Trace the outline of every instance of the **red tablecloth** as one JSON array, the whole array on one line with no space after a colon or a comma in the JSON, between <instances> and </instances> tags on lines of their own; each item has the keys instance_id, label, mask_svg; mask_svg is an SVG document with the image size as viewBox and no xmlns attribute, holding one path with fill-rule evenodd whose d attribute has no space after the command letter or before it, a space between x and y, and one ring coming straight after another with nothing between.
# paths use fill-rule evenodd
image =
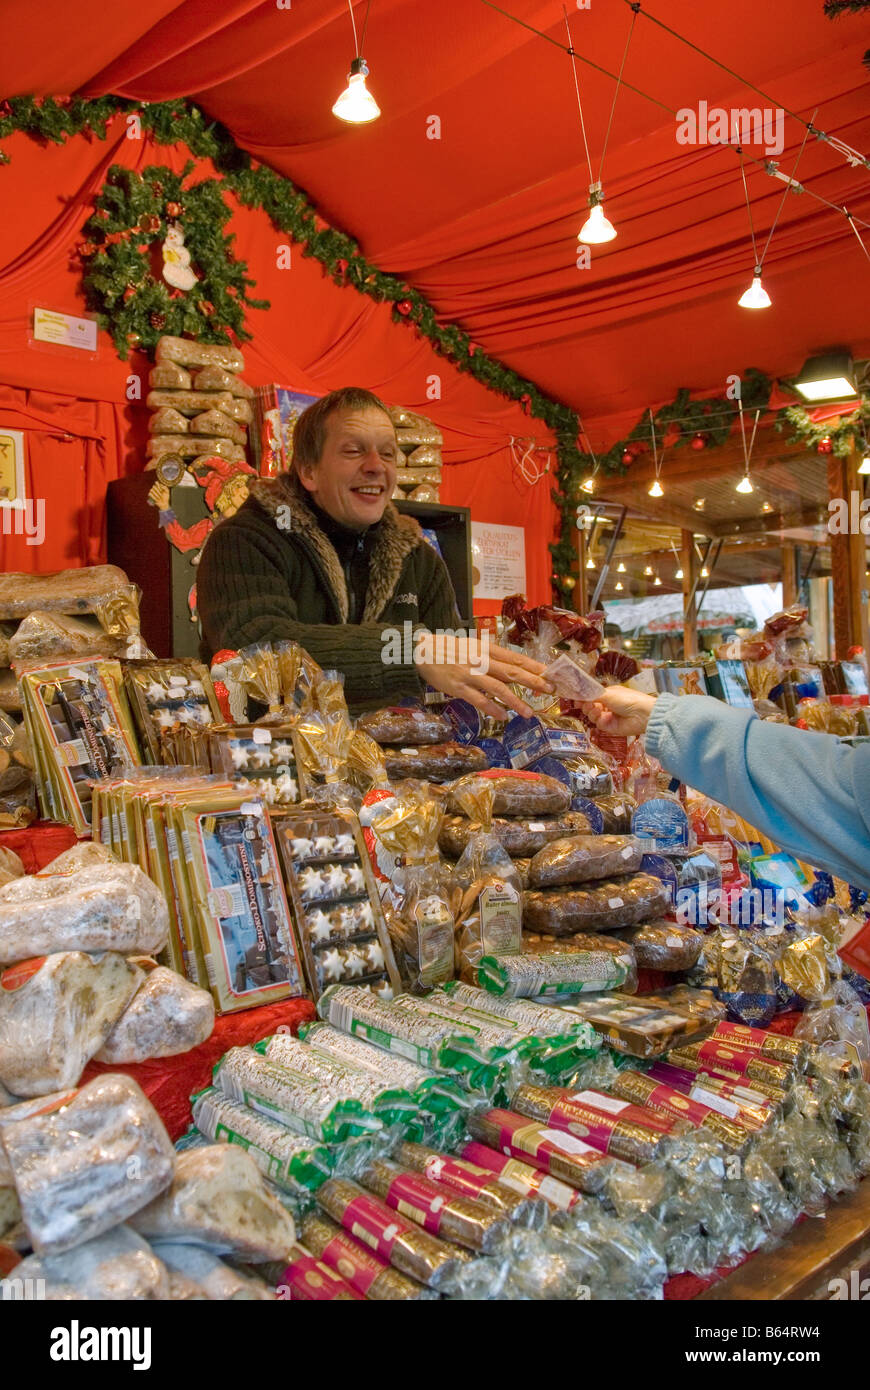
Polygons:
<instances>
[{"instance_id":1,"label":"red tablecloth","mask_svg":"<svg viewBox=\"0 0 870 1390\"><path fill-rule=\"evenodd\" d=\"M14 852L21 858L26 873L36 873L65 850L78 842L75 831L69 826L47 821L38 821L25 828L0 831L0 845Z\"/></svg>"}]
</instances>

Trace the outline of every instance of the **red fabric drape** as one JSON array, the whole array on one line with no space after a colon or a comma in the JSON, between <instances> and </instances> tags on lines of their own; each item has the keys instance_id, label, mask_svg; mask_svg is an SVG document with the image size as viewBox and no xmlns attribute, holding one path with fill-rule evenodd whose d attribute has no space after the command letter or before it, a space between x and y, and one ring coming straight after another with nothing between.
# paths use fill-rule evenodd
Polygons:
<instances>
[{"instance_id":1,"label":"red fabric drape","mask_svg":"<svg viewBox=\"0 0 870 1390\"><path fill-rule=\"evenodd\" d=\"M18 214L0 224L0 384L0 423L26 432L29 495L46 502L46 542L29 546L24 536L0 536L3 568L41 572L105 559L105 489L108 481L143 467L148 361L140 352L121 362L108 336L100 332L97 355L36 344L30 334L33 306L83 313L77 245L94 196L113 161L139 169L158 162L180 170L188 151L127 138L124 120L113 121L106 144L79 136L63 148L41 148L16 135L7 143L12 162L0 175ZM278 382L317 394L350 382L370 387L388 401L416 408L435 419L445 435L443 502L470 506L476 520L527 527L528 595L540 603L550 597L548 545L556 525L548 476L531 488L517 478L509 446L511 436L536 434L544 448L552 449L552 437L516 405L456 370L408 327L392 322L390 308L328 281L317 262L293 246L290 269L279 269L277 249L285 241L265 215L241 208L228 196L237 254L248 262L259 295L271 301L271 310L250 313L251 342L244 345L247 379L252 385ZM214 176L213 166L201 161L191 179ZM480 612L493 612L497 604L480 604ZM149 511L142 524L157 524Z\"/></svg>"}]
</instances>

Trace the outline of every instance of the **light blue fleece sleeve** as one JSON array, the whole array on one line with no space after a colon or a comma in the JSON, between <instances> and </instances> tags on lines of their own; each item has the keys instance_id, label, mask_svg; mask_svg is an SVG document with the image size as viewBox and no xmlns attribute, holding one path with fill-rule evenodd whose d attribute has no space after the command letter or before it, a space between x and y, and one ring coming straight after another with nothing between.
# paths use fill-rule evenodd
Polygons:
<instances>
[{"instance_id":1,"label":"light blue fleece sleeve","mask_svg":"<svg viewBox=\"0 0 870 1390\"><path fill-rule=\"evenodd\" d=\"M661 694L656 700L645 734L646 750L679 780L729 807L783 849L858 886L870 889L870 745L849 746L833 736L760 720L751 711L732 708L713 697Z\"/></svg>"}]
</instances>

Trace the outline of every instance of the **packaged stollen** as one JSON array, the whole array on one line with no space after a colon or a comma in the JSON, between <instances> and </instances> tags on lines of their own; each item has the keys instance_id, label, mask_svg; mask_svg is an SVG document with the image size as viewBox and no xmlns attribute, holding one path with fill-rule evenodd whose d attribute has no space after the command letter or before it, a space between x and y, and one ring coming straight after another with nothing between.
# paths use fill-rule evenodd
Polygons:
<instances>
[{"instance_id":1,"label":"packaged stollen","mask_svg":"<svg viewBox=\"0 0 870 1390\"><path fill-rule=\"evenodd\" d=\"M23 863L17 854L4 847L0 847L0 886L4 886L15 879L23 877L25 872Z\"/></svg>"},{"instance_id":2,"label":"packaged stollen","mask_svg":"<svg viewBox=\"0 0 870 1390\"><path fill-rule=\"evenodd\" d=\"M179 1055L205 1042L214 1029L215 1010L211 995L188 981L173 970L143 960L138 963L146 970L145 980L110 1033L95 1059L112 1064L129 1064L155 1058Z\"/></svg>"},{"instance_id":3,"label":"packaged stollen","mask_svg":"<svg viewBox=\"0 0 870 1390\"><path fill-rule=\"evenodd\" d=\"M511 1228L511 1223L505 1215L473 1199L455 1194L451 1190L417 1171L385 1159L374 1159L361 1174L361 1184L382 1199L387 1206L411 1218L416 1224L432 1234L479 1253L490 1254L503 1243Z\"/></svg>"},{"instance_id":4,"label":"packaged stollen","mask_svg":"<svg viewBox=\"0 0 870 1390\"><path fill-rule=\"evenodd\" d=\"M438 783L447 783L468 773L487 769L488 761L484 752L476 746L462 744L449 740L437 744L411 745L399 748L383 746L384 762L389 780L417 779Z\"/></svg>"},{"instance_id":5,"label":"packaged stollen","mask_svg":"<svg viewBox=\"0 0 870 1390\"><path fill-rule=\"evenodd\" d=\"M346 1179L331 1178L317 1192L317 1202L330 1217L403 1274L437 1291L445 1290L456 1275L462 1263L469 1258L467 1252L432 1235L367 1191L357 1183Z\"/></svg>"},{"instance_id":6,"label":"packaged stollen","mask_svg":"<svg viewBox=\"0 0 870 1390\"><path fill-rule=\"evenodd\" d=\"M397 1086L386 1086L372 1073L326 1055L287 1034L276 1034L255 1044L255 1049L277 1064L301 1072L321 1082L337 1096L345 1096L358 1100L364 1111L388 1126L394 1124L404 1126L413 1125L419 1113L419 1105L409 1092Z\"/></svg>"},{"instance_id":7,"label":"packaged stollen","mask_svg":"<svg viewBox=\"0 0 870 1390\"><path fill-rule=\"evenodd\" d=\"M253 1159L236 1145L219 1144L190 1150L178 1155L171 1184L163 1193L131 1216L131 1224L141 1235L195 1245L255 1262L286 1258L296 1239L293 1219L267 1187Z\"/></svg>"},{"instance_id":8,"label":"packaged stollen","mask_svg":"<svg viewBox=\"0 0 870 1390\"><path fill-rule=\"evenodd\" d=\"M168 907L160 890L136 865L109 863L15 879L0 888L0 967L37 955L76 949L94 953L112 950L122 953L153 954L163 949L169 933Z\"/></svg>"},{"instance_id":9,"label":"packaged stollen","mask_svg":"<svg viewBox=\"0 0 870 1390\"><path fill-rule=\"evenodd\" d=\"M8 664L17 663L26 664L87 656L117 657L125 654L128 639L120 636L114 637L105 632L96 617L73 618L62 614L35 610L22 621L8 643Z\"/></svg>"},{"instance_id":10,"label":"packaged stollen","mask_svg":"<svg viewBox=\"0 0 870 1390\"><path fill-rule=\"evenodd\" d=\"M619 874L633 873L639 869L644 852L642 844L633 836L601 835L581 835L554 841L532 858L529 868L529 884L535 888L558 886L606 878Z\"/></svg>"},{"instance_id":11,"label":"packaged stollen","mask_svg":"<svg viewBox=\"0 0 870 1390\"><path fill-rule=\"evenodd\" d=\"M742 1153L749 1141L750 1131L734 1119L729 1119L717 1109L704 1104L663 1083L632 1069L620 1069L610 1088L612 1094L621 1099L662 1114L685 1118L696 1128L704 1128L729 1149Z\"/></svg>"},{"instance_id":12,"label":"packaged stollen","mask_svg":"<svg viewBox=\"0 0 870 1390\"><path fill-rule=\"evenodd\" d=\"M520 1193L497 1181L492 1172L465 1159L447 1155L419 1143L403 1142L396 1151L396 1161L404 1167L419 1173L441 1188L445 1188L492 1210L515 1225L539 1230L547 1223L548 1213L547 1202L532 1192Z\"/></svg>"},{"instance_id":13,"label":"packaged stollen","mask_svg":"<svg viewBox=\"0 0 870 1390\"><path fill-rule=\"evenodd\" d=\"M77 1083L87 1062L97 1053L143 981L143 972L121 955L112 951L97 955L71 950L20 962L0 972L0 1082L16 1095L26 1097L43 1095Z\"/></svg>"},{"instance_id":14,"label":"packaged stollen","mask_svg":"<svg viewBox=\"0 0 870 1390\"><path fill-rule=\"evenodd\" d=\"M573 1136L580 1133L595 1149L633 1163L648 1162L661 1154L663 1141L670 1136L688 1132L692 1128L686 1120L662 1116L595 1090L577 1091L521 1085L511 1096L511 1106L517 1112L551 1128L565 1131Z\"/></svg>"},{"instance_id":15,"label":"packaged stollen","mask_svg":"<svg viewBox=\"0 0 870 1390\"><path fill-rule=\"evenodd\" d=\"M480 827L470 838L453 872L455 891L452 905L455 924L455 968L459 977L468 982L473 980L475 970L482 958L489 955L508 956L519 953L522 933L521 885L510 858L491 831L493 795L492 786L472 780L470 785L453 784L453 795L471 821Z\"/></svg>"},{"instance_id":16,"label":"packaged stollen","mask_svg":"<svg viewBox=\"0 0 870 1390\"><path fill-rule=\"evenodd\" d=\"M290 1253L289 1260L280 1277L278 1288L278 1297L290 1301L363 1301L363 1297L337 1272L300 1245L296 1245Z\"/></svg>"},{"instance_id":17,"label":"packaged stollen","mask_svg":"<svg viewBox=\"0 0 870 1390\"><path fill-rule=\"evenodd\" d=\"M662 914L668 906L668 891L658 878L642 873L637 873L629 876L596 881L590 884L543 890L531 889L524 894L523 926L528 930L554 936L572 936L584 931L597 932L630 926Z\"/></svg>"},{"instance_id":18,"label":"packaged stollen","mask_svg":"<svg viewBox=\"0 0 870 1390\"><path fill-rule=\"evenodd\" d=\"M171 1297L168 1272L162 1260L141 1237L123 1224L62 1254L28 1256L15 1266L15 1279L34 1282L33 1287L41 1287L40 1295L47 1301L123 1301L166 1300Z\"/></svg>"},{"instance_id":19,"label":"packaged stollen","mask_svg":"<svg viewBox=\"0 0 870 1390\"><path fill-rule=\"evenodd\" d=\"M570 809L570 794L563 785L554 778L541 774L514 770L492 769L482 773L477 773L454 785L460 792L480 781L491 784L493 789L493 803L492 812L494 816L516 816L529 817L564 813ZM449 811L462 814L463 804L453 788L448 788L447 805Z\"/></svg>"},{"instance_id":20,"label":"packaged stollen","mask_svg":"<svg viewBox=\"0 0 870 1390\"><path fill-rule=\"evenodd\" d=\"M337 1096L320 1080L299 1070L275 1063L249 1047L234 1047L214 1067L213 1082L224 1094L296 1132L326 1143L339 1143L352 1136L380 1129L381 1123L366 1112L358 1100L347 1096Z\"/></svg>"},{"instance_id":21,"label":"packaged stollen","mask_svg":"<svg viewBox=\"0 0 870 1390\"><path fill-rule=\"evenodd\" d=\"M319 1016L339 1030L364 1040L430 1070L466 1073L475 1069L483 1060L478 1053L473 1029L457 1017L396 1009L396 1000L386 1003L363 989L337 984L328 988L317 1003Z\"/></svg>"},{"instance_id":22,"label":"packaged stollen","mask_svg":"<svg viewBox=\"0 0 870 1390\"><path fill-rule=\"evenodd\" d=\"M154 1251L169 1271L172 1298L189 1297L217 1301L274 1301L276 1296L262 1280L252 1278L232 1268L207 1249L169 1239L158 1239L151 1243Z\"/></svg>"},{"instance_id":23,"label":"packaged stollen","mask_svg":"<svg viewBox=\"0 0 870 1390\"><path fill-rule=\"evenodd\" d=\"M594 805L603 816L603 834L624 835L630 834L632 815L637 806L636 798L626 792L613 792L612 794L594 795ZM574 802L579 810L585 810L584 805L575 797Z\"/></svg>"},{"instance_id":24,"label":"packaged stollen","mask_svg":"<svg viewBox=\"0 0 870 1390\"><path fill-rule=\"evenodd\" d=\"M247 1152L267 1179L283 1191L296 1195L315 1190L331 1173L330 1153L326 1147L296 1133L256 1112L246 1105L230 1099L215 1087L208 1087L191 1098L193 1121L199 1131L209 1140L239 1145Z\"/></svg>"},{"instance_id":25,"label":"packaged stollen","mask_svg":"<svg viewBox=\"0 0 870 1390\"><path fill-rule=\"evenodd\" d=\"M417 705L388 708L360 715L356 722L357 730L366 734L379 744L405 746L438 744L450 740L453 732L451 722L444 714Z\"/></svg>"},{"instance_id":26,"label":"packaged stollen","mask_svg":"<svg viewBox=\"0 0 870 1390\"><path fill-rule=\"evenodd\" d=\"M615 1051L636 1057L649 1058L659 1057L676 1045L709 1033L718 1016L707 1017L699 1016L679 1004L663 1002L654 996L634 996L617 992L603 999L578 1000L567 1007L589 1022L602 1035L608 1046Z\"/></svg>"},{"instance_id":27,"label":"packaged stollen","mask_svg":"<svg viewBox=\"0 0 870 1390\"><path fill-rule=\"evenodd\" d=\"M785 1099L785 1092L778 1103L753 1087L706 1074L697 1074L666 1062L654 1062L646 1074L648 1078L667 1085L696 1101L739 1123L748 1130L755 1132L763 1129L775 1119Z\"/></svg>"},{"instance_id":28,"label":"packaged stollen","mask_svg":"<svg viewBox=\"0 0 870 1390\"><path fill-rule=\"evenodd\" d=\"M165 732L183 726L201 728L220 723L221 717L209 672L201 662L186 659L123 661L124 681L146 762L159 765L163 760L162 750Z\"/></svg>"},{"instance_id":29,"label":"packaged stollen","mask_svg":"<svg viewBox=\"0 0 870 1390\"><path fill-rule=\"evenodd\" d=\"M490 832L512 860L533 855L550 843L570 835L587 834L592 828L589 817L584 813L568 811L555 816L505 818L495 816L490 823ZM464 852L471 838L480 828L477 823L464 816L446 815L439 833L439 847L444 854L457 860Z\"/></svg>"},{"instance_id":30,"label":"packaged stollen","mask_svg":"<svg viewBox=\"0 0 870 1390\"><path fill-rule=\"evenodd\" d=\"M528 1164L551 1177L557 1179L582 1192L593 1194L601 1191L618 1160L612 1159L599 1149L559 1127L548 1127L511 1110L496 1108L486 1111L476 1111L468 1116L467 1127L473 1139L495 1151ZM464 1156L470 1156L467 1146L462 1152Z\"/></svg>"},{"instance_id":31,"label":"packaged stollen","mask_svg":"<svg viewBox=\"0 0 870 1390\"><path fill-rule=\"evenodd\" d=\"M558 1211L568 1211L583 1200L578 1189L516 1158L510 1157L473 1139L463 1146L460 1152L461 1160L485 1173L491 1174L500 1188L504 1187L524 1197L544 1202L548 1208Z\"/></svg>"},{"instance_id":32,"label":"packaged stollen","mask_svg":"<svg viewBox=\"0 0 870 1390\"><path fill-rule=\"evenodd\" d=\"M62 1252L92 1239L131 1217L167 1187L174 1172L175 1155L162 1121L135 1081L124 1075L112 1074L97 1078L79 1090L3 1128L3 1146L13 1173L26 1228L37 1254Z\"/></svg>"},{"instance_id":33,"label":"packaged stollen","mask_svg":"<svg viewBox=\"0 0 870 1390\"><path fill-rule=\"evenodd\" d=\"M648 922L614 934L630 945L635 954L638 967L669 972L690 970L698 960L705 941L703 933L667 920Z\"/></svg>"},{"instance_id":34,"label":"packaged stollen","mask_svg":"<svg viewBox=\"0 0 870 1390\"><path fill-rule=\"evenodd\" d=\"M629 992L638 985L633 953L630 947L608 942L593 945L591 936L586 950L581 946L569 952L547 951L537 954L526 952L518 956L485 956L479 963L476 973L477 983L494 995L506 995L515 999L554 998L626 988Z\"/></svg>"},{"instance_id":35,"label":"packaged stollen","mask_svg":"<svg viewBox=\"0 0 870 1390\"><path fill-rule=\"evenodd\" d=\"M313 1210L302 1219L300 1234L303 1244L321 1261L342 1276L358 1294L371 1301L430 1300L438 1296L432 1290L394 1269L359 1240L327 1216Z\"/></svg>"},{"instance_id":36,"label":"packaged stollen","mask_svg":"<svg viewBox=\"0 0 870 1390\"><path fill-rule=\"evenodd\" d=\"M78 615L97 612L101 607L111 609L113 605L120 611L122 602L133 605L134 630L138 631L138 591L129 581L124 571L114 565L102 565L43 574L5 572L0 575L0 620L24 619L35 610L70 615ZM111 621L105 630L110 632L113 625Z\"/></svg>"},{"instance_id":37,"label":"packaged stollen","mask_svg":"<svg viewBox=\"0 0 870 1390\"><path fill-rule=\"evenodd\" d=\"M346 982L365 984L386 1000L400 990L400 980L379 897L358 820L353 813L346 809L291 811L274 817L272 823L294 918L314 998L331 984Z\"/></svg>"},{"instance_id":38,"label":"packaged stollen","mask_svg":"<svg viewBox=\"0 0 870 1390\"><path fill-rule=\"evenodd\" d=\"M393 943L401 976L412 990L425 990L454 976L454 918L451 910L449 877L438 852L438 838L443 811L440 805L430 797L422 784L414 783L405 788L390 813L377 819L372 828L376 837L389 852L403 856L403 867L397 870L394 885L402 901L394 921Z\"/></svg>"},{"instance_id":39,"label":"packaged stollen","mask_svg":"<svg viewBox=\"0 0 870 1390\"><path fill-rule=\"evenodd\" d=\"M190 891L189 916L197 926L210 988L220 1012L228 1012L305 993L302 967L293 931L272 829L262 799L246 799L243 793L215 791L177 795L166 808L175 819L184 864L176 864L179 888Z\"/></svg>"},{"instance_id":40,"label":"packaged stollen","mask_svg":"<svg viewBox=\"0 0 870 1390\"><path fill-rule=\"evenodd\" d=\"M457 1078L431 1070L393 1051L384 1051L381 1046L333 1026L329 1023L318 1022L305 1026L301 1033L307 1045L321 1054L364 1070L373 1076L383 1088L397 1087L408 1092L424 1112L435 1117L447 1117L468 1107L470 1099Z\"/></svg>"}]
</instances>

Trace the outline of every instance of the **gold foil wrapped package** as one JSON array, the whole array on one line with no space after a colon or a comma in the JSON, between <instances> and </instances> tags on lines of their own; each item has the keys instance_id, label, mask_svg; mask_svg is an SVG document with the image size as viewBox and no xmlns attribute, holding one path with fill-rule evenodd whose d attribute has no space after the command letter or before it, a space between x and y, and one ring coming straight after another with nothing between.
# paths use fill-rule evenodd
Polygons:
<instances>
[{"instance_id":1,"label":"gold foil wrapped package","mask_svg":"<svg viewBox=\"0 0 870 1390\"><path fill-rule=\"evenodd\" d=\"M230 664L232 675L244 688L248 698L266 706L271 711L277 711L281 705L281 689L278 662L272 645L266 641L240 649L235 659Z\"/></svg>"},{"instance_id":2,"label":"gold foil wrapped package","mask_svg":"<svg viewBox=\"0 0 870 1390\"><path fill-rule=\"evenodd\" d=\"M494 795L492 786L479 779L454 792L468 817L481 826L471 836L454 871L455 892L452 903L456 926L456 970L461 979L471 982L483 957L489 955L515 955L520 951L522 936L522 887L509 856L491 831Z\"/></svg>"},{"instance_id":3,"label":"gold foil wrapped package","mask_svg":"<svg viewBox=\"0 0 870 1390\"><path fill-rule=\"evenodd\" d=\"M437 1296L423 1285L394 1269L360 1241L326 1215L313 1211L303 1218L300 1233L305 1248L342 1276L356 1291L369 1301L431 1300Z\"/></svg>"},{"instance_id":4,"label":"gold foil wrapped package","mask_svg":"<svg viewBox=\"0 0 870 1390\"><path fill-rule=\"evenodd\" d=\"M456 1276L462 1264L470 1258L467 1252L432 1235L353 1181L334 1177L324 1183L317 1193L317 1199L322 1209L346 1230L362 1241L381 1258L405 1275L439 1291Z\"/></svg>"},{"instance_id":5,"label":"gold foil wrapped package","mask_svg":"<svg viewBox=\"0 0 870 1390\"><path fill-rule=\"evenodd\" d=\"M492 1253L510 1231L511 1222L507 1216L474 1199L456 1194L416 1169L405 1168L391 1161L375 1159L361 1175L361 1184L378 1196L390 1207L410 1217L426 1231L471 1250L486 1254Z\"/></svg>"},{"instance_id":6,"label":"gold foil wrapped package","mask_svg":"<svg viewBox=\"0 0 870 1390\"><path fill-rule=\"evenodd\" d=\"M351 736L347 760L349 777L358 790L365 794L375 787L384 787L388 785L388 781L382 751L375 741L358 727Z\"/></svg>"},{"instance_id":7,"label":"gold foil wrapped package","mask_svg":"<svg viewBox=\"0 0 870 1390\"><path fill-rule=\"evenodd\" d=\"M387 851L398 857L405 867L397 870L394 883L401 900L397 911L390 917L390 930L400 972L410 988L418 990L428 988L454 977L454 923L447 872L439 857L437 846L443 812L441 806L430 797L422 784L410 784L396 801L394 810L374 822L373 831Z\"/></svg>"},{"instance_id":8,"label":"gold foil wrapped package","mask_svg":"<svg viewBox=\"0 0 870 1390\"><path fill-rule=\"evenodd\" d=\"M282 705L286 710L304 713L312 707L315 689L323 674L321 669L305 650L296 643L283 641L273 644L278 667L278 679Z\"/></svg>"},{"instance_id":9,"label":"gold foil wrapped package","mask_svg":"<svg viewBox=\"0 0 870 1390\"><path fill-rule=\"evenodd\" d=\"M831 985L825 938L819 933L813 933L804 937L790 940L780 953L777 960L777 970L788 987L805 1000L818 1001L830 997Z\"/></svg>"}]
</instances>

